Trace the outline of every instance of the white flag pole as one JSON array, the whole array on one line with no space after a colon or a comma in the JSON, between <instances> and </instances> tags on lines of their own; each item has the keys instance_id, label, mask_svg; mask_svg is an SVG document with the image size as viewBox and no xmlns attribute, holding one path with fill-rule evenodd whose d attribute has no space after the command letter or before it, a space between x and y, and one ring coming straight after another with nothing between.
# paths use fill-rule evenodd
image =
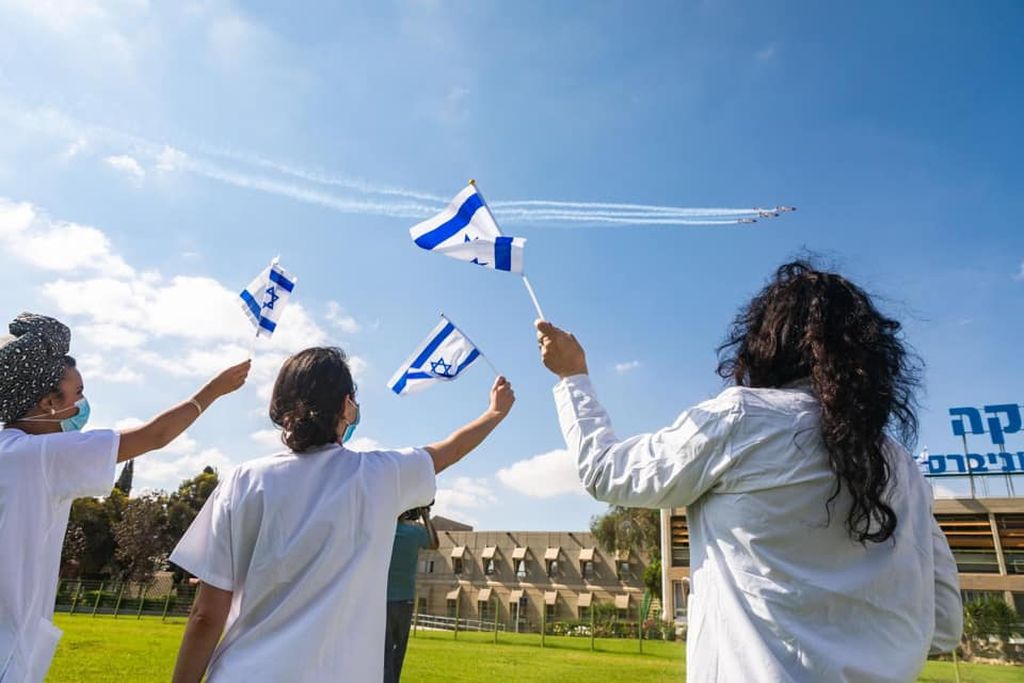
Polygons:
<instances>
[{"instance_id":1,"label":"white flag pole","mask_svg":"<svg viewBox=\"0 0 1024 683\"><path fill-rule=\"evenodd\" d=\"M522 280L526 288L538 315L541 320L546 320L535 293L525 273L522 276Z\"/></svg>"}]
</instances>

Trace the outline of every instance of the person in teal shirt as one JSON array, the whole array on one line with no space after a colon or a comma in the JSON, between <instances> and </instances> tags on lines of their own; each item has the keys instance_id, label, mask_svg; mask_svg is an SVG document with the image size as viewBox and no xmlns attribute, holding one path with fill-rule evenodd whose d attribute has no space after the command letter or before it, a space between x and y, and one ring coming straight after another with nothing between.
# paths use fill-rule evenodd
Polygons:
<instances>
[{"instance_id":1,"label":"person in teal shirt","mask_svg":"<svg viewBox=\"0 0 1024 683\"><path fill-rule=\"evenodd\" d=\"M388 578L387 595L387 616L384 677L384 683L398 683L405 655L415 600L418 553L420 548L438 549L439 539L429 517L430 506L408 510L398 518ZM415 523L419 519L423 524Z\"/></svg>"}]
</instances>

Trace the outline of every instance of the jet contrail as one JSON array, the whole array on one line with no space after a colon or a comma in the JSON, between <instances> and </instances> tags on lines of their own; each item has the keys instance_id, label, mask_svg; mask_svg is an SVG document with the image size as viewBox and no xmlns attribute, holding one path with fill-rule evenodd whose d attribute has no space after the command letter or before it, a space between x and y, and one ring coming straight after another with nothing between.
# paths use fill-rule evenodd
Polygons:
<instances>
[{"instance_id":1,"label":"jet contrail","mask_svg":"<svg viewBox=\"0 0 1024 683\"><path fill-rule=\"evenodd\" d=\"M322 206L342 213L418 219L432 215L448 204L450 198L427 192L385 185L307 169L265 158L249 152L199 145L197 151L185 150L104 126L80 122L54 109L21 109L0 104L0 115L17 125L71 142L89 138L123 154L126 148L162 172L182 171L224 184ZM774 218L792 207L758 208L693 208L646 204L526 199L488 203L496 214L511 223L560 225L566 227L605 226L721 226L754 223L760 218ZM357 196L346 196L330 189L349 191ZM269 175L252 172L267 171Z\"/></svg>"}]
</instances>

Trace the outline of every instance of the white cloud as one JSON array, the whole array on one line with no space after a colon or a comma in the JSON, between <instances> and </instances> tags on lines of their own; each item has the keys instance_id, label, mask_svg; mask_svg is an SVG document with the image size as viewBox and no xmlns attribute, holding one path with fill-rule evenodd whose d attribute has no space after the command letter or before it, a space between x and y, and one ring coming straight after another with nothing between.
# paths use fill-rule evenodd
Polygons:
<instances>
[{"instance_id":1,"label":"white cloud","mask_svg":"<svg viewBox=\"0 0 1024 683\"><path fill-rule=\"evenodd\" d=\"M107 165L116 170L124 173L131 177L137 181L141 181L145 176L145 171L136 159L127 155L116 155L107 157L103 160Z\"/></svg>"},{"instance_id":2,"label":"white cloud","mask_svg":"<svg viewBox=\"0 0 1024 683\"><path fill-rule=\"evenodd\" d=\"M640 361L636 360L629 361L616 363L614 367L617 374L622 375L626 374L640 367L641 365Z\"/></svg>"},{"instance_id":3,"label":"white cloud","mask_svg":"<svg viewBox=\"0 0 1024 683\"><path fill-rule=\"evenodd\" d=\"M325 317L329 321L338 329L347 334L355 334L361 331L362 327L356 319L350 316L345 314L343 308L335 301L329 301L327 313Z\"/></svg>"},{"instance_id":4,"label":"white cloud","mask_svg":"<svg viewBox=\"0 0 1024 683\"><path fill-rule=\"evenodd\" d=\"M0 243L9 254L37 268L62 272L89 270L104 272L116 277L128 277L135 273L121 257L113 252L108 238L103 232L93 227L75 223L53 220L27 202L19 203L0 197Z\"/></svg>"},{"instance_id":5,"label":"white cloud","mask_svg":"<svg viewBox=\"0 0 1024 683\"><path fill-rule=\"evenodd\" d=\"M498 470L496 477L503 485L529 497L546 498L569 494L584 494L585 490L579 482L576 465L568 451L559 449L531 457L517 462L508 467Z\"/></svg>"},{"instance_id":6,"label":"white cloud","mask_svg":"<svg viewBox=\"0 0 1024 683\"><path fill-rule=\"evenodd\" d=\"M487 479L466 477L456 477L448 483L439 483L432 513L477 526L479 522L472 512L495 505L498 501Z\"/></svg>"},{"instance_id":7,"label":"white cloud","mask_svg":"<svg viewBox=\"0 0 1024 683\"><path fill-rule=\"evenodd\" d=\"M284 448L281 438L281 431L275 428L259 430L250 434L250 438L260 446L268 451L273 451L280 450Z\"/></svg>"},{"instance_id":8,"label":"white cloud","mask_svg":"<svg viewBox=\"0 0 1024 683\"><path fill-rule=\"evenodd\" d=\"M123 364L116 368L110 365L98 354L87 354L77 358L78 367L83 376L91 380L95 379L117 383L139 383L144 379L143 375Z\"/></svg>"},{"instance_id":9,"label":"white cloud","mask_svg":"<svg viewBox=\"0 0 1024 683\"><path fill-rule=\"evenodd\" d=\"M61 155L61 159L66 163L71 161L88 147L88 142L85 137L78 137L66 147Z\"/></svg>"},{"instance_id":10,"label":"white cloud","mask_svg":"<svg viewBox=\"0 0 1024 683\"><path fill-rule=\"evenodd\" d=\"M159 171L168 172L184 167L188 160L188 155L182 151L169 146L165 145L162 150L156 157L156 167Z\"/></svg>"},{"instance_id":11,"label":"white cloud","mask_svg":"<svg viewBox=\"0 0 1024 683\"><path fill-rule=\"evenodd\" d=\"M777 45L773 43L764 47L756 52L754 57L759 61L771 61L776 57L778 52Z\"/></svg>"},{"instance_id":12,"label":"white cloud","mask_svg":"<svg viewBox=\"0 0 1024 683\"><path fill-rule=\"evenodd\" d=\"M1024 261L1022 261L1018 274L1014 276L1014 279L1020 281L1024 281Z\"/></svg>"},{"instance_id":13,"label":"white cloud","mask_svg":"<svg viewBox=\"0 0 1024 683\"><path fill-rule=\"evenodd\" d=\"M99 323L90 325L80 325L76 327L75 333L94 345L100 347L121 349L128 348L137 348L143 345L147 339L147 335L143 332L116 324L106 323Z\"/></svg>"}]
</instances>

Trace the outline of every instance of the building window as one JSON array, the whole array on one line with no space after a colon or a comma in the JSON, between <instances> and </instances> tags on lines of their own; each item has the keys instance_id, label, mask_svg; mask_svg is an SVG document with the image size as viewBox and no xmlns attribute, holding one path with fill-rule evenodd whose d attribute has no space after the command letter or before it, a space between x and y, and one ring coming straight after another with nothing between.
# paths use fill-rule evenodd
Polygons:
<instances>
[{"instance_id":1,"label":"building window","mask_svg":"<svg viewBox=\"0 0 1024 683\"><path fill-rule=\"evenodd\" d=\"M595 571L594 566L594 561L587 561L581 562L581 575L583 579L588 581L594 578Z\"/></svg>"},{"instance_id":2,"label":"building window","mask_svg":"<svg viewBox=\"0 0 1024 683\"><path fill-rule=\"evenodd\" d=\"M628 619L628 609L617 609L617 618L624 621Z\"/></svg>"},{"instance_id":3,"label":"building window","mask_svg":"<svg viewBox=\"0 0 1024 683\"><path fill-rule=\"evenodd\" d=\"M426 597L418 597L417 602L417 612L420 614L426 614L428 607L428 602Z\"/></svg>"},{"instance_id":4,"label":"building window","mask_svg":"<svg viewBox=\"0 0 1024 683\"><path fill-rule=\"evenodd\" d=\"M689 566L690 557L689 536L686 516L679 515L670 517L671 559L671 566L676 567L682 567Z\"/></svg>"},{"instance_id":5,"label":"building window","mask_svg":"<svg viewBox=\"0 0 1024 683\"><path fill-rule=\"evenodd\" d=\"M419 573L434 573L434 560L421 560L419 563Z\"/></svg>"},{"instance_id":6,"label":"building window","mask_svg":"<svg viewBox=\"0 0 1024 683\"><path fill-rule=\"evenodd\" d=\"M488 559L484 561L484 574L488 576L493 576L496 572L496 565L494 559Z\"/></svg>"},{"instance_id":7,"label":"building window","mask_svg":"<svg viewBox=\"0 0 1024 683\"><path fill-rule=\"evenodd\" d=\"M479 610L479 616L480 620L490 620L495 616L490 601L482 601L478 602Z\"/></svg>"},{"instance_id":8,"label":"building window","mask_svg":"<svg viewBox=\"0 0 1024 683\"><path fill-rule=\"evenodd\" d=\"M453 558L452 562L453 572L454 574L459 575L463 573L464 569L463 560L459 558Z\"/></svg>"},{"instance_id":9,"label":"building window","mask_svg":"<svg viewBox=\"0 0 1024 683\"><path fill-rule=\"evenodd\" d=\"M547 576L550 578L557 577L559 574L558 560L548 560L546 564Z\"/></svg>"},{"instance_id":10,"label":"building window","mask_svg":"<svg viewBox=\"0 0 1024 683\"><path fill-rule=\"evenodd\" d=\"M459 615L457 614L458 608L458 601L455 599L447 599L447 614L448 618L455 618Z\"/></svg>"},{"instance_id":11,"label":"building window","mask_svg":"<svg viewBox=\"0 0 1024 683\"><path fill-rule=\"evenodd\" d=\"M632 568L630 562L627 560L618 560L616 563L617 575L620 580L627 580L633 578Z\"/></svg>"},{"instance_id":12,"label":"building window","mask_svg":"<svg viewBox=\"0 0 1024 683\"><path fill-rule=\"evenodd\" d=\"M684 585L682 581L672 581L673 609L674 618L678 619L686 617L686 597L684 593Z\"/></svg>"},{"instance_id":13,"label":"building window","mask_svg":"<svg viewBox=\"0 0 1024 683\"><path fill-rule=\"evenodd\" d=\"M962 573L999 573L998 560L994 550L971 550L953 549L952 551L957 565L958 571Z\"/></svg>"},{"instance_id":14,"label":"building window","mask_svg":"<svg viewBox=\"0 0 1024 683\"><path fill-rule=\"evenodd\" d=\"M526 563L524 559L520 559L518 560L514 560L515 564L515 571L516 577L520 580L525 580L527 577L527 572Z\"/></svg>"},{"instance_id":15,"label":"building window","mask_svg":"<svg viewBox=\"0 0 1024 683\"><path fill-rule=\"evenodd\" d=\"M590 619L591 611L590 613L591 607L586 607L581 606L577 608L578 615L578 619L582 621L587 621Z\"/></svg>"},{"instance_id":16,"label":"building window","mask_svg":"<svg viewBox=\"0 0 1024 683\"><path fill-rule=\"evenodd\" d=\"M545 606L545 616L547 621L550 622L555 620L557 615L557 605L551 604Z\"/></svg>"}]
</instances>

